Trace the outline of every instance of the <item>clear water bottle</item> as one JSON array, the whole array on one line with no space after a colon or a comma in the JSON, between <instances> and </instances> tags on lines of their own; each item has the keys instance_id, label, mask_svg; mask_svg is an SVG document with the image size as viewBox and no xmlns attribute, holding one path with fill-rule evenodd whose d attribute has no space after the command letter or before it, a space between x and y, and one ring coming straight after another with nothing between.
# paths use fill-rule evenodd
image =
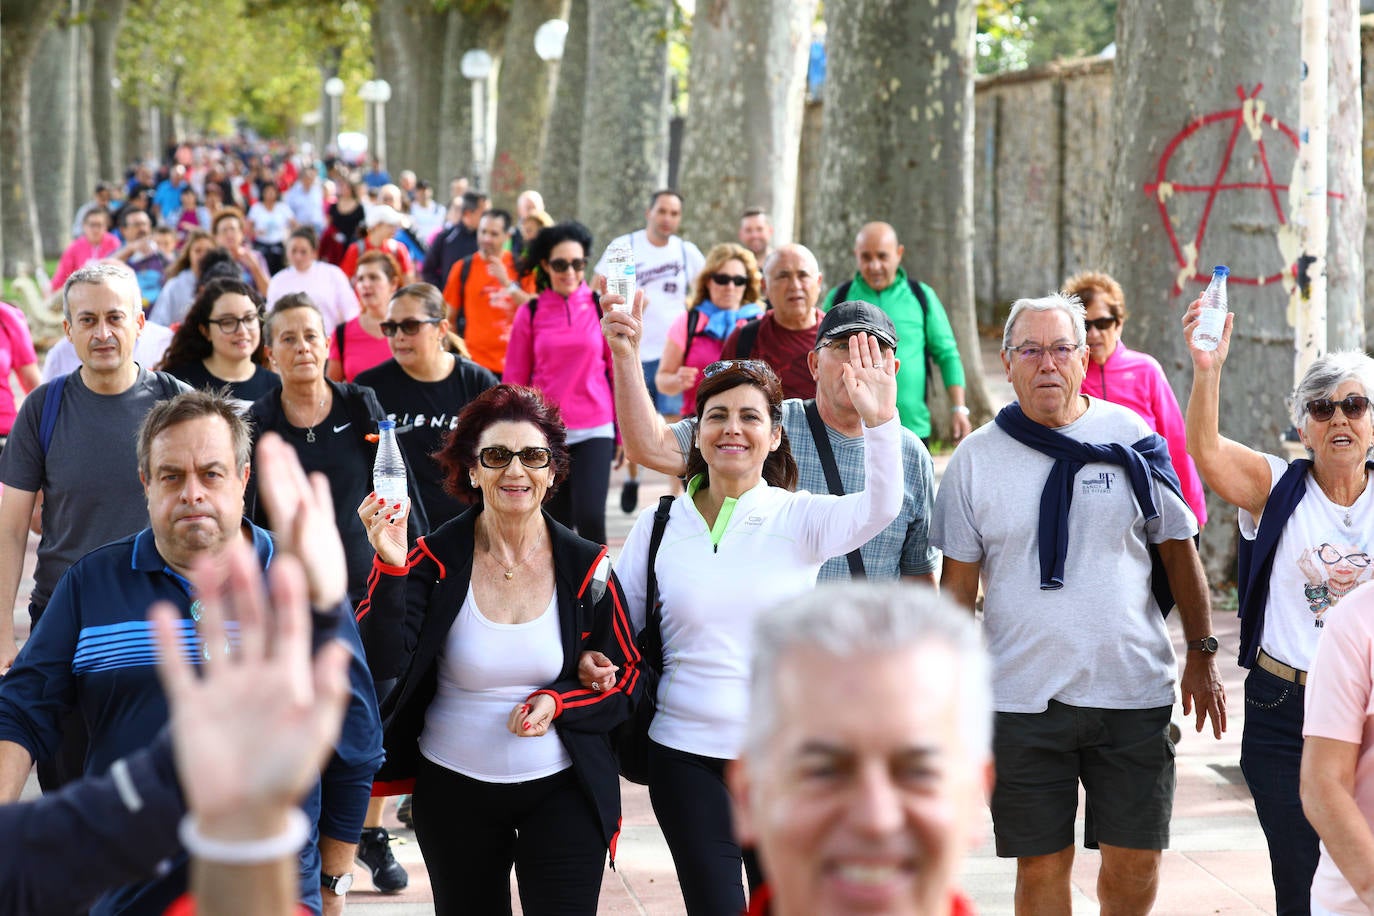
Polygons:
<instances>
[{"instance_id":1,"label":"clear water bottle","mask_svg":"<svg viewBox=\"0 0 1374 916\"><path fill-rule=\"evenodd\" d=\"M614 240L606 251L604 260L607 267L607 293L624 297L624 305L613 306L616 310L630 311L637 287L636 270L632 245L628 236L623 236Z\"/></svg>"},{"instance_id":2,"label":"clear water bottle","mask_svg":"<svg viewBox=\"0 0 1374 916\"><path fill-rule=\"evenodd\" d=\"M399 503L404 507L408 501L407 473L402 453L399 446L394 420L380 420L379 425L379 439L373 471L373 487L378 497L384 499L388 507Z\"/></svg>"},{"instance_id":3,"label":"clear water bottle","mask_svg":"<svg viewBox=\"0 0 1374 916\"><path fill-rule=\"evenodd\" d=\"M1229 267L1219 265L1214 268L1211 281L1201 297L1202 308L1199 314L1199 320L1193 334L1192 343L1198 350L1213 351L1218 347L1223 336L1225 320L1228 313L1227 280L1229 273Z\"/></svg>"}]
</instances>

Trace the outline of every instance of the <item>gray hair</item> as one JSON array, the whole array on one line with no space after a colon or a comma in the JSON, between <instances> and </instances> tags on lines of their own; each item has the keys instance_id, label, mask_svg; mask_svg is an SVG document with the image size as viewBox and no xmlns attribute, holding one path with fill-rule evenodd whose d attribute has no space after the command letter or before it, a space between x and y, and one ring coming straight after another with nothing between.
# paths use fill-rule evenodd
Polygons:
<instances>
[{"instance_id":1,"label":"gray hair","mask_svg":"<svg viewBox=\"0 0 1374 916\"><path fill-rule=\"evenodd\" d=\"M71 323L70 290L78 285L108 286L120 295L121 301L128 307L131 317L142 308L142 295L136 275L128 266L119 261L103 260L87 264L70 274L62 287L63 318Z\"/></svg>"},{"instance_id":2,"label":"gray hair","mask_svg":"<svg viewBox=\"0 0 1374 916\"><path fill-rule=\"evenodd\" d=\"M821 585L809 593L788 600L765 611L755 622L747 747L754 759L760 759L777 726L777 670L788 653L807 648L842 657L861 659L872 654L936 645L948 648L958 659L960 726L966 749L974 760L985 761L991 755L992 705L990 663L971 613L926 587L893 583L850 582Z\"/></svg>"},{"instance_id":3,"label":"gray hair","mask_svg":"<svg viewBox=\"0 0 1374 916\"><path fill-rule=\"evenodd\" d=\"M805 246L798 243L790 243L778 247L769 253L762 266L763 277L767 277L780 254L791 251L801 254L807 260L818 276L821 274L819 263L813 252Z\"/></svg>"},{"instance_id":4,"label":"gray hair","mask_svg":"<svg viewBox=\"0 0 1374 916\"><path fill-rule=\"evenodd\" d=\"M1334 396L1341 385L1348 381L1356 381L1361 385L1365 396L1374 398L1374 360L1360 350L1343 350L1329 353L1314 361L1297 384L1289 400L1291 418L1295 426L1304 430L1308 415L1306 406L1309 401Z\"/></svg>"},{"instance_id":5,"label":"gray hair","mask_svg":"<svg viewBox=\"0 0 1374 916\"><path fill-rule=\"evenodd\" d=\"M158 401L146 415L137 433L136 452L140 474L147 480L151 479L151 446L156 437L168 429L204 417L219 417L228 425L235 455L235 470L240 473L248 466L251 448L251 437L248 424L229 396L227 387L221 391L194 390L181 393L167 400Z\"/></svg>"},{"instance_id":6,"label":"gray hair","mask_svg":"<svg viewBox=\"0 0 1374 916\"><path fill-rule=\"evenodd\" d=\"M1042 312L1057 309L1068 315L1073 325L1076 345L1081 348L1086 345L1085 307L1078 296L1054 293L1046 297L1035 299L1021 298L1013 303L1004 327L1002 350L1009 349L1013 343L1012 337L1016 321L1026 311Z\"/></svg>"}]
</instances>

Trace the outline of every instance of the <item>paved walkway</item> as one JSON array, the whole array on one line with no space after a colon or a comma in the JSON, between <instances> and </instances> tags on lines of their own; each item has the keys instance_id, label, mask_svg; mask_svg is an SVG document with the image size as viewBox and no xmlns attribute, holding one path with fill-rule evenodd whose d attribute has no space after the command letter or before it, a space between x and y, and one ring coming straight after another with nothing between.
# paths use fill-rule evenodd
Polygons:
<instances>
[{"instance_id":1,"label":"paved walkway","mask_svg":"<svg viewBox=\"0 0 1374 916\"><path fill-rule=\"evenodd\" d=\"M1243 725L1242 672L1233 662L1239 626L1233 613L1219 612L1213 618L1223 647L1222 671L1229 700L1229 729L1220 741L1195 733L1177 709L1175 719L1185 730L1177 750L1177 787L1172 825L1172 848L1164 853L1160 893L1154 912L1163 916L1275 913L1265 844L1238 766L1241 730ZM623 827L615 870L606 870L601 899L602 914L678 914L683 910L671 860L643 788L627 783L623 784ZM364 870L355 870L355 890L350 894L349 910L379 916L432 914L432 900L427 874L412 832L399 826L390 807L387 816L395 838L395 854L411 873L411 886L402 894L386 897L373 892ZM983 916L1013 913L1014 862L996 858L991 849L991 821L986 822L986 840L967 861L962 882ZM1075 914L1097 913L1095 886L1099 855L1081 848L1082 816L1080 803L1077 854L1073 877ZM620 474L615 475L608 506L608 537L614 550L622 544L634 518L621 513L618 504ZM647 473L640 497L640 509L651 507L667 487L666 478ZM998 370L987 374L997 400L1010 399L1010 389ZM994 343L985 346L986 367L1000 370ZM23 637L28 617L23 604L15 608L16 625ZM1175 614L1171 624L1179 657L1184 657L1183 642ZM30 538L26 571L31 573L36 539ZM19 593L27 595L33 583L26 578ZM936 457L937 477L948 458ZM37 791L33 781L26 794Z\"/></svg>"}]
</instances>

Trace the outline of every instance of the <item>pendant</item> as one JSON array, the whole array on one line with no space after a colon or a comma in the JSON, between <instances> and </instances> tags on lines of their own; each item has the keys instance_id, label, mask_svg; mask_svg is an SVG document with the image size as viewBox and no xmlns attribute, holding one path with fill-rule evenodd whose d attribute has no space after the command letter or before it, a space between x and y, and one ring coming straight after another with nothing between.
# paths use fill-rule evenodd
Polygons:
<instances>
[{"instance_id":1,"label":"pendant","mask_svg":"<svg viewBox=\"0 0 1374 916\"><path fill-rule=\"evenodd\" d=\"M504 573L505 579L509 581L513 579L514 571L513 569L511 570L506 570Z\"/></svg>"},{"instance_id":2,"label":"pendant","mask_svg":"<svg viewBox=\"0 0 1374 916\"><path fill-rule=\"evenodd\" d=\"M1346 527L1350 527L1352 523L1351 518L1351 511L1347 510L1344 516L1344 523Z\"/></svg>"},{"instance_id":3,"label":"pendant","mask_svg":"<svg viewBox=\"0 0 1374 916\"><path fill-rule=\"evenodd\" d=\"M316 438L313 427L307 430L306 439L307 443L314 443L316 440Z\"/></svg>"}]
</instances>

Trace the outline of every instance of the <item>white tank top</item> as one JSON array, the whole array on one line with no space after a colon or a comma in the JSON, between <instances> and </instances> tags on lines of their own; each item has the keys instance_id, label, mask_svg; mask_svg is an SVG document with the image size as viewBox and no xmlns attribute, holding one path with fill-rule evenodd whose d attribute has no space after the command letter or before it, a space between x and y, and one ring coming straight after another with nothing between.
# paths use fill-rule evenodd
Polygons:
<instances>
[{"instance_id":1,"label":"white tank top","mask_svg":"<svg viewBox=\"0 0 1374 916\"><path fill-rule=\"evenodd\" d=\"M532 693L559 678L564 660L555 592L544 612L534 620L519 624L499 624L480 613L470 585L464 602L449 632L438 662L438 683L435 697L428 708L418 747L423 755L433 763L478 780L495 783L523 782L551 775L571 767L571 761L554 728L538 738L517 737L506 727L511 711Z\"/></svg>"}]
</instances>

